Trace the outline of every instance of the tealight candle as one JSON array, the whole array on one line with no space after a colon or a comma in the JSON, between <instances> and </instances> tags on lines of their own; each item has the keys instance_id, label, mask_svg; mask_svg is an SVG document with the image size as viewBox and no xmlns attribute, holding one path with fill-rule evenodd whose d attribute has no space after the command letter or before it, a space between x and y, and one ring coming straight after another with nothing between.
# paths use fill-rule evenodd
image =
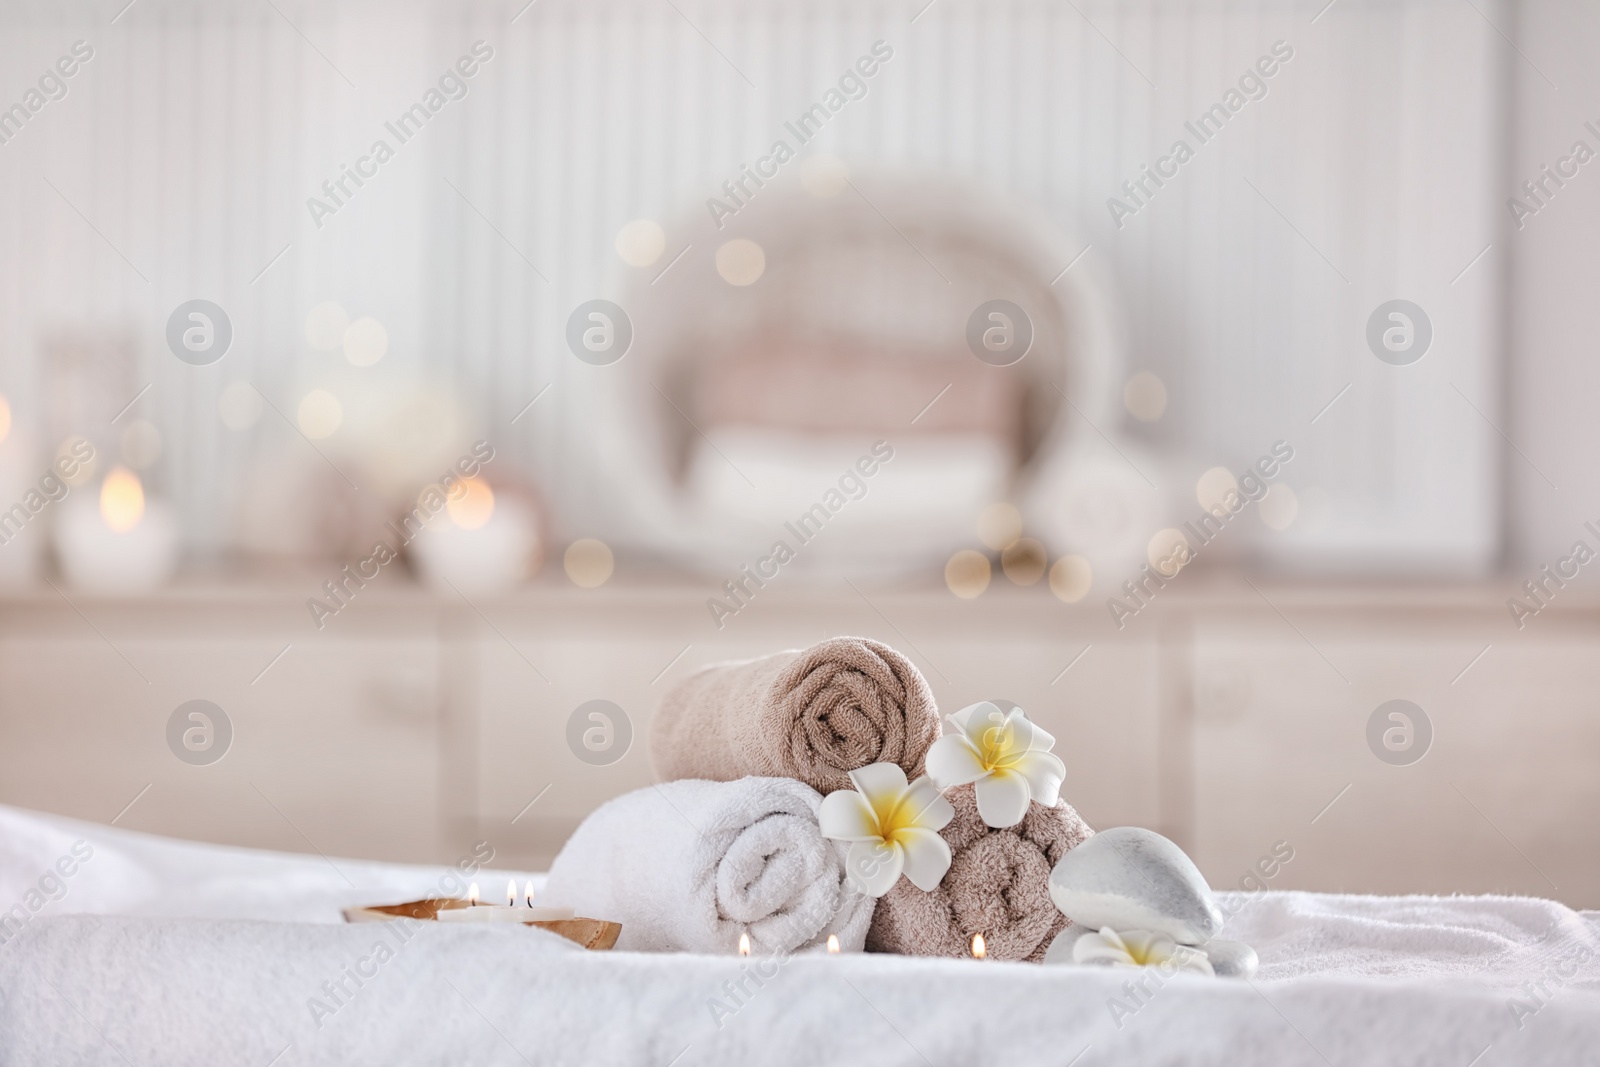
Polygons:
<instances>
[{"instance_id":1,"label":"tealight candle","mask_svg":"<svg viewBox=\"0 0 1600 1067\"><path fill-rule=\"evenodd\" d=\"M826 946L826 950L829 955L837 955L841 953L841 948L839 940L836 934L830 934L827 939Z\"/></svg>"},{"instance_id":2,"label":"tealight candle","mask_svg":"<svg viewBox=\"0 0 1600 1067\"><path fill-rule=\"evenodd\" d=\"M532 882L528 882L526 888L527 906L517 906L516 884L512 879L508 884L507 906L485 905L478 902L478 888L475 882L469 887L467 907L442 909L437 912L437 920L445 922L510 922L521 923L571 920L576 917L573 909L559 906L535 906Z\"/></svg>"},{"instance_id":3,"label":"tealight candle","mask_svg":"<svg viewBox=\"0 0 1600 1067\"><path fill-rule=\"evenodd\" d=\"M986 958L987 953L985 940L981 932L973 935L971 946L971 954L974 959L982 960Z\"/></svg>"},{"instance_id":4,"label":"tealight candle","mask_svg":"<svg viewBox=\"0 0 1600 1067\"><path fill-rule=\"evenodd\" d=\"M501 593L522 583L537 566L541 551L537 513L527 502L507 492L497 497L486 481L478 477L463 480L464 491L449 500L444 511L433 518L410 547L423 578L443 591L458 591L466 595Z\"/></svg>"},{"instance_id":5,"label":"tealight candle","mask_svg":"<svg viewBox=\"0 0 1600 1067\"><path fill-rule=\"evenodd\" d=\"M749 936L747 932L741 932L738 943L738 954L743 957L748 957L751 953L751 944Z\"/></svg>"},{"instance_id":6,"label":"tealight candle","mask_svg":"<svg viewBox=\"0 0 1600 1067\"><path fill-rule=\"evenodd\" d=\"M63 571L74 586L90 590L120 593L144 591L159 587L169 579L177 563L178 539L177 520L171 509L159 501L147 500L140 480L132 471L117 466L105 478L97 500L88 494L74 494L63 502L56 529L56 543Z\"/></svg>"}]
</instances>

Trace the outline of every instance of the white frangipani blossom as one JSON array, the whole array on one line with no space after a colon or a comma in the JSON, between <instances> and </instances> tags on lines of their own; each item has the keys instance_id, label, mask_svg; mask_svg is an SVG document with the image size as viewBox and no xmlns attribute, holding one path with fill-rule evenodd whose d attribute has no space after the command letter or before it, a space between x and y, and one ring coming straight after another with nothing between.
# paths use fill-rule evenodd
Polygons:
<instances>
[{"instance_id":1,"label":"white frangipani blossom","mask_svg":"<svg viewBox=\"0 0 1600 1067\"><path fill-rule=\"evenodd\" d=\"M947 717L954 730L934 743L927 756L927 772L942 789L974 782L978 811L985 824L995 829L1017 825L1026 813L1030 799L1050 808L1057 803L1066 771L1061 759L1051 754L1055 738L1027 719L1020 708L1004 713L992 702L979 702Z\"/></svg>"},{"instance_id":2,"label":"white frangipani blossom","mask_svg":"<svg viewBox=\"0 0 1600 1067\"><path fill-rule=\"evenodd\" d=\"M877 763L849 773L856 790L837 790L824 798L818 814L822 833L827 838L850 842L846 863L848 881L866 896L883 897L903 874L918 888L928 893L937 887L951 865L952 857L948 843L937 833L953 819L955 810L926 776L908 785L904 770L895 763Z\"/></svg>"},{"instance_id":3,"label":"white frangipani blossom","mask_svg":"<svg viewBox=\"0 0 1600 1067\"><path fill-rule=\"evenodd\" d=\"M1072 954L1074 963L1091 965L1157 967L1167 974L1183 971L1213 976L1214 972L1211 962L1202 949L1177 944L1171 937L1145 930L1116 931L1108 926L1096 931L1084 932L1073 945Z\"/></svg>"}]
</instances>

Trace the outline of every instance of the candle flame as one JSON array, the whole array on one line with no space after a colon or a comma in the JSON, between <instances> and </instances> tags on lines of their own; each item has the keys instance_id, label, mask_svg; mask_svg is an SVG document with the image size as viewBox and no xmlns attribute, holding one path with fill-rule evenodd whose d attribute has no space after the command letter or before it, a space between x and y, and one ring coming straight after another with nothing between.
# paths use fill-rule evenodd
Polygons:
<instances>
[{"instance_id":1,"label":"candle flame","mask_svg":"<svg viewBox=\"0 0 1600 1067\"><path fill-rule=\"evenodd\" d=\"M751 945L748 933L742 932L740 935L738 945L738 952L740 956L749 956L751 952Z\"/></svg>"},{"instance_id":2,"label":"candle flame","mask_svg":"<svg viewBox=\"0 0 1600 1067\"><path fill-rule=\"evenodd\" d=\"M109 471L103 483L100 498L100 512L108 527L116 533L126 532L138 524L145 510L145 499L142 485L136 474L124 467L118 466Z\"/></svg>"},{"instance_id":3,"label":"candle flame","mask_svg":"<svg viewBox=\"0 0 1600 1067\"><path fill-rule=\"evenodd\" d=\"M515 879L508 880L507 899L507 906L515 906L517 902Z\"/></svg>"},{"instance_id":4,"label":"candle flame","mask_svg":"<svg viewBox=\"0 0 1600 1067\"><path fill-rule=\"evenodd\" d=\"M469 886L467 897L469 905L476 905L479 899L480 893L479 887L477 881L472 881Z\"/></svg>"},{"instance_id":5,"label":"candle flame","mask_svg":"<svg viewBox=\"0 0 1600 1067\"><path fill-rule=\"evenodd\" d=\"M453 489L446 503L447 513L457 526L466 530L478 529L488 523L494 513L495 501L493 491L487 482L480 478L472 477L461 480L459 484L463 490L458 496Z\"/></svg>"},{"instance_id":6,"label":"candle flame","mask_svg":"<svg viewBox=\"0 0 1600 1067\"><path fill-rule=\"evenodd\" d=\"M836 934L829 934L826 945L828 954L833 955L838 955L841 950L839 939Z\"/></svg>"},{"instance_id":7,"label":"candle flame","mask_svg":"<svg viewBox=\"0 0 1600 1067\"><path fill-rule=\"evenodd\" d=\"M985 939L981 933L978 933L973 936L971 944L971 954L974 959L985 959L987 952Z\"/></svg>"},{"instance_id":8,"label":"candle flame","mask_svg":"<svg viewBox=\"0 0 1600 1067\"><path fill-rule=\"evenodd\" d=\"M525 888L525 895L528 906L533 907L535 896L532 880L527 880Z\"/></svg>"}]
</instances>

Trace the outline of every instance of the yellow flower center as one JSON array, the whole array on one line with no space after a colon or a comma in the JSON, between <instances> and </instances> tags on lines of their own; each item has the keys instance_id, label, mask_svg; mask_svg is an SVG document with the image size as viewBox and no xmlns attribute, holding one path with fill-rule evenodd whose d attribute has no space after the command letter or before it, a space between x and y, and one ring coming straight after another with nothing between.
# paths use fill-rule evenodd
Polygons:
<instances>
[{"instance_id":1,"label":"yellow flower center","mask_svg":"<svg viewBox=\"0 0 1600 1067\"><path fill-rule=\"evenodd\" d=\"M991 724L981 732L978 747L978 759L986 772L1008 769L1014 765L1024 753L1019 744L1014 723L1007 721L1003 713L995 712L989 716Z\"/></svg>"},{"instance_id":2,"label":"yellow flower center","mask_svg":"<svg viewBox=\"0 0 1600 1067\"><path fill-rule=\"evenodd\" d=\"M1143 950L1138 946L1124 941L1124 947L1131 960L1139 966L1146 966L1159 961L1154 959L1154 942Z\"/></svg>"},{"instance_id":3,"label":"yellow flower center","mask_svg":"<svg viewBox=\"0 0 1600 1067\"><path fill-rule=\"evenodd\" d=\"M908 790L897 796L868 798L877 820L877 830L882 841L887 844L894 843L904 845L902 835L908 830L921 828L920 820L924 812L914 804L912 791Z\"/></svg>"}]
</instances>

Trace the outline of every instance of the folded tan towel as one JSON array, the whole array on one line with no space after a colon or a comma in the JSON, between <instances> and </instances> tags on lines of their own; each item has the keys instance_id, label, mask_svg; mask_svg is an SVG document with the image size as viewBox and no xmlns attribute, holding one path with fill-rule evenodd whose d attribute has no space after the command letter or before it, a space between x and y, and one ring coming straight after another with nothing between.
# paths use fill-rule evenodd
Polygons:
<instances>
[{"instance_id":1,"label":"folded tan towel","mask_svg":"<svg viewBox=\"0 0 1600 1067\"><path fill-rule=\"evenodd\" d=\"M923 773L926 752L941 732L933 694L919 671L905 657L882 643L865 638L837 637L802 651L788 651L752 660L709 666L675 686L665 697L650 727L651 760L662 779L696 778L725 781L752 775L797 778L823 794L852 786L847 772L881 761L899 764L913 780Z\"/></svg>"},{"instance_id":2,"label":"folded tan towel","mask_svg":"<svg viewBox=\"0 0 1600 1067\"><path fill-rule=\"evenodd\" d=\"M989 958L1040 962L1055 936L1070 923L1052 902L1046 883L1053 866L1069 851L1094 833L1064 800L1051 809L1031 801L1021 824L1000 830L986 826L978 813L973 785L949 788L944 794L955 809L955 818L940 832L953 851L952 865L936 890L924 894L903 877L878 903L866 941L867 950L923 956L969 957L974 934L982 933Z\"/></svg>"}]
</instances>

